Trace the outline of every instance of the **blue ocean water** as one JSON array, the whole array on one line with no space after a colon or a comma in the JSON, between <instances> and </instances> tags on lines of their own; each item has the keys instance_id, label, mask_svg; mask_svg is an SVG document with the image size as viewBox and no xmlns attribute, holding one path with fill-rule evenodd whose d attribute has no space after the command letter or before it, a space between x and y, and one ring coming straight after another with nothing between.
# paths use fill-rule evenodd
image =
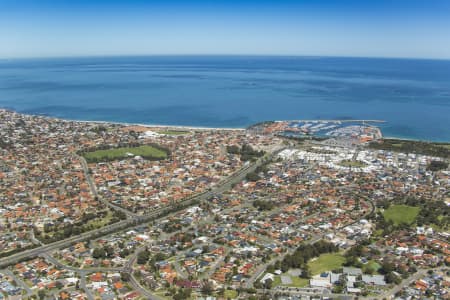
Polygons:
<instances>
[{"instance_id":1,"label":"blue ocean water","mask_svg":"<svg viewBox=\"0 0 450 300\"><path fill-rule=\"evenodd\" d=\"M112 121L136 123L220 127L244 127L263 120L302 119L380 119L388 122L381 127L385 136L440 141L450 141L450 61L440 60L379 59L355 58L305 57L196 56L75 58L53 59L0 60L0 107L11 109L24 113L48 115L67 119Z\"/></svg>"}]
</instances>

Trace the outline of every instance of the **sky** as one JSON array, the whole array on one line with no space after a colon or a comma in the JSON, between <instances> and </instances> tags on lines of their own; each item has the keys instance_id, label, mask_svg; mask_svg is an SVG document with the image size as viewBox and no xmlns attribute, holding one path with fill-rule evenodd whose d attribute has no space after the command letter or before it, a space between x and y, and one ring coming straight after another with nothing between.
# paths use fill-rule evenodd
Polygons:
<instances>
[{"instance_id":1,"label":"sky","mask_svg":"<svg viewBox=\"0 0 450 300\"><path fill-rule=\"evenodd\" d=\"M249 0L153 0L0 0L0 58L123 55L195 55L199 54L224 55L290 55L392 57L450 59L450 0Z\"/></svg>"}]
</instances>

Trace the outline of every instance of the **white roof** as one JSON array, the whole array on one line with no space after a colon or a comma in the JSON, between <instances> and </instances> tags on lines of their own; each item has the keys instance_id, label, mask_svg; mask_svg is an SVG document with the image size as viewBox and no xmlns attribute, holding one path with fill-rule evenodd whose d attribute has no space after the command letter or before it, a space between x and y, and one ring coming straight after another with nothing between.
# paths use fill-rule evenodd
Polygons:
<instances>
[{"instance_id":1,"label":"white roof","mask_svg":"<svg viewBox=\"0 0 450 300\"><path fill-rule=\"evenodd\" d=\"M310 281L310 286L313 287L322 287L326 288L331 287L331 282L330 284L329 280L312 279Z\"/></svg>"},{"instance_id":2,"label":"white roof","mask_svg":"<svg viewBox=\"0 0 450 300\"><path fill-rule=\"evenodd\" d=\"M260 281L260 282L265 283L265 282L267 279L271 279L273 282L274 278L275 275L271 273L266 273Z\"/></svg>"}]
</instances>

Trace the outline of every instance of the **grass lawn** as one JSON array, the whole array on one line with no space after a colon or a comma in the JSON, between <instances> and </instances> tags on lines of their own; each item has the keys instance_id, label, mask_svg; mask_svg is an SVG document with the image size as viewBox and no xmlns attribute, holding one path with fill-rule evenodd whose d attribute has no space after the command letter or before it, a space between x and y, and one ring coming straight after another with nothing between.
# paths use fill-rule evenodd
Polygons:
<instances>
[{"instance_id":1,"label":"grass lawn","mask_svg":"<svg viewBox=\"0 0 450 300\"><path fill-rule=\"evenodd\" d=\"M419 207L415 207L404 205L391 205L383 214L385 219L387 220L391 220L393 221L395 225L402 224L400 223L412 224L415 220L420 210L420 208Z\"/></svg>"},{"instance_id":2,"label":"grass lawn","mask_svg":"<svg viewBox=\"0 0 450 300\"><path fill-rule=\"evenodd\" d=\"M291 276L292 284L288 285L291 287L307 287L309 284L309 279L302 278L295 276Z\"/></svg>"},{"instance_id":3,"label":"grass lawn","mask_svg":"<svg viewBox=\"0 0 450 300\"><path fill-rule=\"evenodd\" d=\"M189 133L189 131L185 131L171 130L167 130L165 131L160 131L157 133L168 135L184 135Z\"/></svg>"},{"instance_id":4,"label":"grass lawn","mask_svg":"<svg viewBox=\"0 0 450 300\"><path fill-rule=\"evenodd\" d=\"M233 290L230 290L226 289L224 293L224 296L227 300L228 298L233 299L237 298L238 294L237 291Z\"/></svg>"},{"instance_id":5,"label":"grass lawn","mask_svg":"<svg viewBox=\"0 0 450 300\"><path fill-rule=\"evenodd\" d=\"M281 285L282 281L281 283L281 279L280 276L275 276L274 278L273 285L272 283L273 287L275 287Z\"/></svg>"},{"instance_id":6,"label":"grass lawn","mask_svg":"<svg viewBox=\"0 0 450 300\"><path fill-rule=\"evenodd\" d=\"M375 272L379 272L378 271L381 267L382 266L375 261L371 260L368 263L363 266L363 270L365 270L363 271L371 269L372 270Z\"/></svg>"},{"instance_id":7,"label":"grass lawn","mask_svg":"<svg viewBox=\"0 0 450 300\"><path fill-rule=\"evenodd\" d=\"M381 237L383 232L383 229L377 229L379 230L375 230L373 234L374 237Z\"/></svg>"},{"instance_id":8,"label":"grass lawn","mask_svg":"<svg viewBox=\"0 0 450 300\"><path fill-rule=\"evenodd\" d=\"M85 224L82 226L92 226L95 228L99 228L108 225L111 220L113 216L111 212L112 211L108 211L105 217L101 218L97 218L90 220Z\"/></svg>"},{"instance_id":9,"label":"grass lawn","mask_svg":"<svg viewBox=\"0 0 450 300\"><path fill-rule=\"evenodd\" d=\"M448 231L448 230L450 227L450 225L448 224L444 224L441 226L439 226L435 224L431 224L430 226L432 227L434 231L439 232ZM436 218L441 222L444 217L445 216L441 215Z\"/></svg>"},{"instance_id":10,"label":"grass lawn","mask_svg":"<svg viewBox=\"0 0 450 300\"><path fill-rule=\"evenodd\" d=\"M340 162L339 165L346 167L359 168L365 167L368 165L361 161L346 160L344 160Z\"/></svg>"},{"instance_id":11,"label":"grass lawn","mask_svg":"<svg viewBox=\"0 0 450 300\"><path fill-rule=\"evenodd\" d=\"M159 297L159 298L164 299L171 300L169 299L173 299L169 297L171 296L165 296L166 292L165 290L161 290L163 291L158 291L153 293Z\"/></svg>"},{"instance_id":12,"label":"grass lawn","mask_svg":"<svg viewBox=\"0 0 450 300\"><path fill-rule=\"evenodd\" d=\"M141 156L145 158L149 158L149 157L157 159L163 159L167 158L167 153L163 150L147 145L136 147L126 147L95 151L86 153L82 156L89 162L112 161L110 160L122 159L128 157L127 153L133 154L133 156Z\"/></svg>"},{"instance_id":13,"label":"grass lawn","mask_svg":"<svg viewBox=\"0 0 450 300\"><path fill-rule=\"evenodd\" d=\"M111 211L107 211L106 215L103 217L97 217L88 221L88 222L83 224L83 225L78 226L78 227L81 232L85 232L103 227L110 224L109 223L113 216L112 212ZM60 229L55 231L54 230L47 232L42 232L42 234L36 238L38 238L38 239L45 243L45 240L42 238L46 235L51 238L52 238L57 234L64 234L64 229ZM76 235L73 233L69 236L71 236Z\"/></svg>"},{"instance_id":14,"label":"grass lawn","mask_svg":"<svg viewBox=\"0 0 450 300\"><path fill-rule=\"evenodd\" d=\"M315 260L307 262L312 274L315 275L320 274L326 271L330 271L336 269L341 268L344 262L345 262L345 258L339 253L329 253L325 254L322 254Z\"/></svg>"},{"instance_id":15,"label":"grass lawn","mask_svg":"<svg viewBox=\"0 0 450 300\"><path fill-rule=\"evenodd\" d=\"M281 276L276 276L274 277L274 281L272 285L274 287L280 286L295 287L307 287L309 283L309 279L306 279L295 276L291 276L289 274L285 273L284 272L283 276L290 276L290 277L292 281L292 283L287 285L283 285L281 280Z\"/></svg>"}]
</instances>

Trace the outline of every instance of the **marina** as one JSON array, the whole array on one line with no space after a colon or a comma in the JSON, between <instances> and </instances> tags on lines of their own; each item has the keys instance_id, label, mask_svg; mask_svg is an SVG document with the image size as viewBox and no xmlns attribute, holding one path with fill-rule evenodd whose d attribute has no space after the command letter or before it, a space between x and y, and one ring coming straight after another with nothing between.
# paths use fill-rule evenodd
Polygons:
<instances>
[{"instance_id":1,"label":"marina","mask_svg":"<svg viewBox=\"0 0 450 300\"><path fill-rule=\"evenodd\" d=\"M329 138L343 139L350 140L356 143L364 143L374 141L382 138L382 133L379 127L375 126L374 124L384 123L386 121L378 120L292 120L288 121L281 121L267 122L256 125L251 128L260 133L292 137L306 137Z\"/></svg>"}]
</instances>

